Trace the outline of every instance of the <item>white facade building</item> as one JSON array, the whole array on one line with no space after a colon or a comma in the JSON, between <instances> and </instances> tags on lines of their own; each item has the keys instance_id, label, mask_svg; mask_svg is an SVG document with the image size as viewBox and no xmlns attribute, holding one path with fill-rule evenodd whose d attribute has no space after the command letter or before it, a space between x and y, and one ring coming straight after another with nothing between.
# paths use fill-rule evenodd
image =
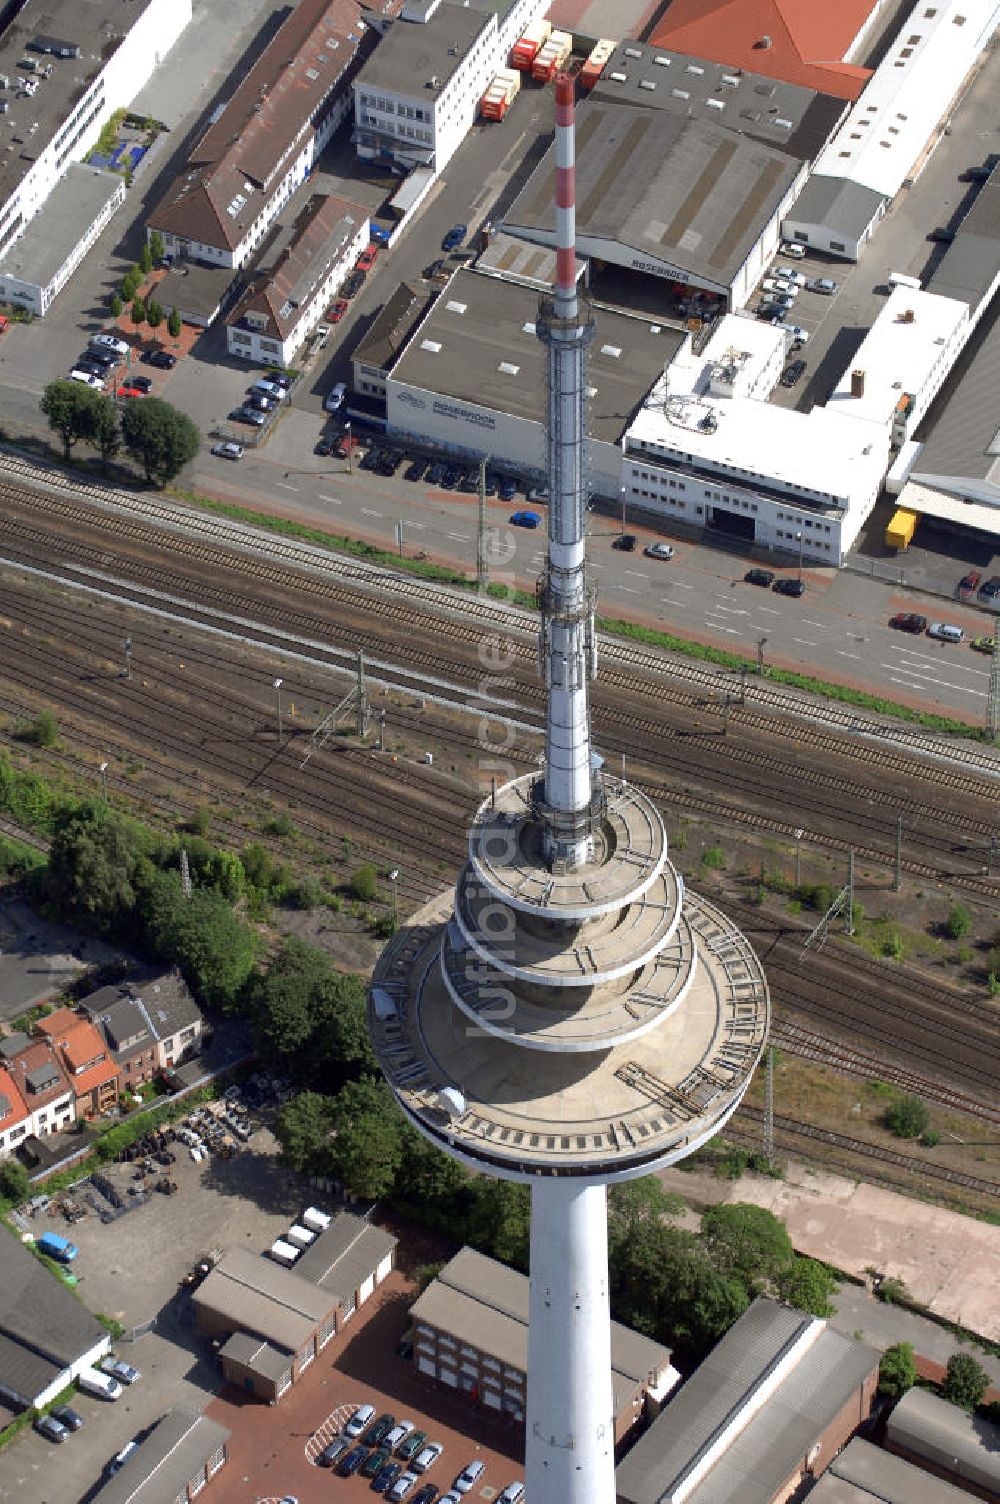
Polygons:
<instances>
[{"instance_id":1,"label":"white facade building","mask_svg":"<svg viewBox=\"0 0 1000 1504\"><path fill-rule=\"evenodd\" d=\"M45 203L68 163L79 161L93 145L103 125L117 109L128 107L192 18L191 0L93 0L86 7L74 0L29 0L0 37L0 120L4 126L0 144L0 257Z\"/></svg>"},{"instance_id":2,"label":"white facade building","mask_svg":"<svg viewBox=\"0 0 1000 1504\"><path fill-rule=\"evenodd\" d=\"M121 176L75 162L69 164L46 202L44 209L0 256L0 298L23 307L39 317L43 316L125 199L127 185Z\"/></svg>"},{"instance_id":3,"label":"white facade building","mask_svg":"<svg viewBox=\"0 0 1000 1504\"><path fill-rule=\"evenodd\" d=\"M802 197L785 218L784 235L854 260L883 212L878 206L892 201L905 183L918 175L947 123L948 109L998 24L1000 5L993 0L918 0L894 43L841 126L816 160L812 178Z\"/></svg>"}]
</instances>

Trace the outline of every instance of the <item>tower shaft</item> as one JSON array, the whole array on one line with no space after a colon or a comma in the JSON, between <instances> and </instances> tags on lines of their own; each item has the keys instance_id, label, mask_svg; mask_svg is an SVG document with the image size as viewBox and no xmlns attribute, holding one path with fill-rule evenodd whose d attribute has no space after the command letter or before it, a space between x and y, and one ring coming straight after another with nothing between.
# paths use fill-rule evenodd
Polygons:
<instances>
[{"instance_id":1,"label":"tower shaft","mask_svg":"<svg viewBox=\"0 0 1000 1504\"><path fill-rule=\"evenodd\" d=\"M551 291L540 299L536 331L547 348L548 402L549 525L546 569L538 591L543 621L539 655L548 692L543 813L546 820L548 859L574 868L588 859L592 851L593 788L589 718L589 682L595 668L593 606L585 571L586 478L585 473L585 352L594 331L593 321L582 305L576 289L575 222L574 82L562 73L556 80L556 279Z\"/></svg>"},{"instance_id":2,"label":"tower shaft","mask_svg":"<svg viewBox=\"0 0 1000 1504\"><path fill-rule=\"evenodd\" d=\"M607 1235L607 1197L604 1185L583 1186L570 1178L540 1180L532 1186L525 1471L528 1499L558 1500L562 1504L609 1504L614 1498L614 1411L611 1373Z\"/></svg>"}]
</instances>

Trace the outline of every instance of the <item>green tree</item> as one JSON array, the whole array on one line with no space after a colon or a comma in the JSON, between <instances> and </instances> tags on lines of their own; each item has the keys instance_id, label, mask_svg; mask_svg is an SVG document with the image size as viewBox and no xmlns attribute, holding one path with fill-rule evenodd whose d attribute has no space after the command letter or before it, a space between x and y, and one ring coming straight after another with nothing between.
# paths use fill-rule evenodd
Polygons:
<instances>
[{"instance_id":1,"label":"green tree","mask_svg":"<svg viewBox=\"0 0 1000 1504\"><path fill-rule=\"evenodd\" d=\"M85 800L74 806L65 806L56 813L47 874L48 895L61 914L88 918L102 933L125 937L135 931L137 884L144 864L148 865L148 841L142 829L98 800Z\"/></svg>"},{"instance_id":2,"label":"green tree","mask_svg":"<svg viewBox=\"0 0 1000 1504\"><path fill-rule=\"evenodd\" d=\"M122 414L122 437L125 450L143 466L147 481L162 485L174 479L188 462L197 454L200 447L200 436L197 428L190 418L161 399L149 398L144 401L127 404Z\"/></svg>"},{"instance_id":3,"label":"green tree","mask_svg":"<svg viewBox=\"0 0 1000 1504\"><path fill-rule=\"evenodd\" d=\"M403 1120L390 1090L383 1080L367 1077L346 1083L332 1103L331 1173L352 1193L367 1199L377 1199L388 1194L393 1188L403 1158Z\"/></svg>"},{"instance_id":4,"label":"green tree","mask_svg":"<svg viewBox=\"0 0 1000 1504\"><path fill-rule=\"evenodd\" d=\"M916 1382L918 1377L912 1344L904 1341L885 1349L879 1367L879 1389L888 1396L896 1398L906 1393Z\"/></svg>"},{"instance_id":5,"label":"green tree","mask_svg":"<svg viewBox=\"0 0 1000 1504\"><path fill-rule=\"evenodd\" d=\"M612 1304L616 1318L661 1341L668 1342L682 1364L696 1364L746 1308L750 1300L742 1282L714 1268L704 1241L688 1230L653 1220L639 1221L631 1235L617 1244L610 1262Z\"/></svg>"},{"instance_id":6,"label":"green tree","mask_svg":"<svg viewBox=\"0 0 1000 1504\"><path fill-rule=\"evenodd\" d=\"M956 941L962 939L970 930L972 921L968 910L962 904L955 904L948 913L944 927L949 938Z\"/></svg>"},{"instance_id":7,"label":"green tree","mask_svg":"<svg viewBox=\"0 0 1000 1504\"><path fill-rule=\"evenodd\" d=\"M138 267L132 266L123 275L121 285L121 294L123 302L127 303L132 301L142 281L142 277Z\"/></svg>"},{"instance_id":8,"label":"green tree","mask_svg":"<svg viewBox=\"0 0 1000 1504\"><path fill-rule=\"evenodd\" d=\"M59 741L59 724L54 714L48 710L42 710L22 729L16 727L16 734L20 740L27 741L44 748L53 748Z\"/></svg>"},{"instance_id":9,"label":"green tree","mask_svg":"<svg viewBox=\"0 0 1000 1504\"><path fill-rule=\"evenodd\" d=\"M93 393L97 399L91 410L91 427L87 437L88 444L97 449L105 466L118 454L120 446L120 437L114 404L109 396Z\"/></svg>"},{"instance_id":10,"label":"green tree","mask_svg":"<svg viewBox=\"0 0 1000 1504\"><path fill-rule=\"evenodd\" d=\"M173 307L168 319L168 331L171 337L175 339L180 335L182 323L178 309Z\"/></svg>"},{"instance_id":11,"label":"green tree","mask_svg":"<svg viewBox=\"0 0 1000 1504\"><path fill-rule=\"evenodd\" d=\"M148 241L143 244L141 251L139 263L142 272L148 275L152 271L153 265L153 257L150 246Z\"/></svg>"},{"instance_id":12,"label":"green tree","mask_svg":"<svg viewBox=\"0 0 1000 1504\"><path fill-rule=\"evenodd\" d=\"M354 873L350 881L351 892L356 899L362 902L369 902L375 899L378 894L377 874L375 866L371 863L364 863Z\"/></svg>"},{"instance_id":13,"label":"green tree","mask_svg":"<svg viewBox=\"0 0 1000 1504\"><path fill-rule=\"evenodd\" d=\"M792 1264L794 1253L785 1225L766 1209L747 1203L728 1203L709 1208L702 1217L702 1236L714 1266L722 1273L738 1279L751 1295L775 1286L779 1277Z\"/></svg>"},{"instance_id":14,"label":"green tree","mask_svg":"<svg viewBox=\"0 0 1000 1504\"><path fill-rule=\"evenodd\" d=\"M334 1091L344 1082L377 1069L367 1029L365 988L361 977L337 972L326 953L295 937L288 939L266 973L255 978L249 999L259 1050L263 1059L291 1072L301 1083Z\"/></svg>"},{"instance_id":15,"label":"green tree","mask_svg":"<svg viewBox=\"0 0 1000 1504\"><path fill-rule=\"evenodd\" d=\"M0 1198L10 1205L16 1206L27 1200L31 1189L28 1173L24 1165L15 1159L5 1159L0 1164Z\"/></svg>"},{"instance_id":16,"label":"green tree","mask_svg":"<svg viewBox=\"0 0 1000 1504\"><path fill-rule=\"evenodd\" d=\"M403 1135L403 1159L397 1182L396 1199L411 1208L420 1208L425 1214L429 1207L439 1212L442 1226L456 1228L465 1213L465 1206L458 1203L470 1180L469 1174L460 1163L437 1148L422 1135L407 1125Z\"/></svg>"},{"instance_id":17,"label":"green tree","mask_svg":"<svg viewBox=\"0 0 1000 1504\"><path fill-rule=\"evenodd\" d=\"M88 439L93 431L93 412L94 400L97 395L91 388L78 382L60 379L50 383L44 388L40 403L41 410L46 417L50 428L60 436L64 447L64 456L68 461L72 449L79 441Z\"/></svg>"},{"instance_id":18,"label":"green tree","mask_svg":"<svg viewBox=\"0 0 1000 1504\"><path fill-rule=\"evenodd\" d=\"M827 1317L835 1313L831 1298L838 1288L838 1282L825 1265L806 1256L797 1256L789 1267L778 1274L775 1284L777 1295L790 1305L818 1317Z\"/></svg>"},{"instance_id":19,"label":"green tree","mask_svg":"<svg viewBox=\"0 0 1000 1504\"><path fill-rule=\"evenodd\" d=\"M109 305L112 318L117 319L120 317L123 310L123 299L119 292L115 291L111 296Z\"/></svg>"},{"instance_id":20,"label":"green tree","mask_svg":"<svg viewBox=\"0 0 1000 1504\"><path fill-rule=\"evenodd\" d=\"M134 325L140 325L146 321L147 315L146 306L142 297L137 296L132 300L131 311L131 320Z\"/></svg>"},{"instance_id":21,"label":"green tree","mask_svg":"<svg viewBox=\"0 0 1000 1504\"><path fill-rule=\"evenodd\" d=\"M909 1139L917 1138L927 1131L930 1123L930 1113L925 1103L917 1095L905 1094L887 1108L884 1114L884 1122L893 1134L899 1137Z\"/></svg>"},{"instance_id":22,"label":"green tree","mask_svg":"<svg viewBox=\"0 0 1000 1504\"><path fill-rule=\"evenodd\" d=\"M162 235L159 231L154 229L150 233L148 241L148 245L152 262L157 263L165 256L165 245Z\"/></svg>"},{"instance_id":23,"label":"green tree","mask_svg":"<svg viewBox=\"0 0 1000 1504\"><path fill-rule=\"evenodd\" d=\"M469 1185L470 1203L465 1231L467 1241L489 1255L523 1270L528 1269L530 1234L530 1191L526 1185L479 1176Z\"/></svg>"},{"instance_id":24,"label":"green tree","mask_svg":"<svg viewBox=\"0 0 1000 1504\"><path fill-rule=\"evenodd\" d=\"M332 1098L319 1093L307 1091L296 1095L282 1106L275 1127L275 1133L284 1158L299 1175L324 1175L330 1172L331 1137L335 1119Z\"/></svg>"},{"instance_id":25,"label":"green tree","mask_svg":"<svg viewBox=\"0 0 1000 1504\"><path fill-rule=\"evenodd\" d=\"M611 1187L608 1196L609 1247L614 1247L619 1241L626 1240L638 1225L680 1215L684 1210L684 1202L680 1196L666 1191L656 1176L647 1176L640 1179L627 1182Z\"/></svg>"},{"instance_id":26,"label":"green tree","mask_svg":"<svg viewBox=\"0 0 1000 1504\"><path fill-rule=\"evenodd\" d=\"M164 314L162 307L155 298L151 298L147 305L146 317L148 323L151 328L156 328L163 322Z\"/></svg>"},{"instance_id":27,"label":"green tree","mask_svg":"<svg viewBox=\"0 0 1000 1504\"><path fill-rule=\"evenodd\" d=\"M221 894L209 889L195 888L188 898L183 895L178 874L170 873L174 902L169 902L166 889L159 889L160 906L157 926L151 938L159 955L179 966L193 992L205 1005L237 1012L241 994L253 968L258 947L256 934L234 911Z\"/></svg>"},{"instance_id":28,"label":"green tree","mask_svg":"<svg viewBox=\"0 0 1000 1504\"><path fill-rule=\"evenodd\" d=\"M989 1386L989 1374L970 1353L957 1352L951 1355L946 1366L946 1373L941 1388L943 1397L964 1410L972 1411L980 1404Z\"/></svg>"}]
</instances>

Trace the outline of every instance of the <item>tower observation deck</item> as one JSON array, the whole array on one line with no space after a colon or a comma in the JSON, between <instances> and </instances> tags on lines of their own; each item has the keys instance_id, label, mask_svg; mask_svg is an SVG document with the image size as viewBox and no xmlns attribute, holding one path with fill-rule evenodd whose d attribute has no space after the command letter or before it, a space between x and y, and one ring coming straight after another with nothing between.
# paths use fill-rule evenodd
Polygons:
<instances>
[{"instance_id":1,"label":"tower observation deck","mask_svg":"<svg viewBox=\"0 0 1000 1504\"><path fill-rule=\"evenodd\" d=\"M370 989L369 1026L380 1065L406 1117L442 1150L482 1172L532 1185L532 1206L525 1475L529 1504L613 1504L615 1495L605 1188L678 1161L716 1133L739 1105L764 1046L769 1016L768 990L759 960L740 931L709 901L688 893L669 859L666 832L658 810L644 794L605 772L590 748L589 684L596 667L593 596L586 578L585 357L594 326L574 282L573 81L557 79L557 282L541 302L537 330L548 349L550 505L546 570L537 589L542 616L539 656L549 695L543 770L508 782L475 812L457 885L425 905L392 938L377 964Z\"/></svg>"}]
</instances>

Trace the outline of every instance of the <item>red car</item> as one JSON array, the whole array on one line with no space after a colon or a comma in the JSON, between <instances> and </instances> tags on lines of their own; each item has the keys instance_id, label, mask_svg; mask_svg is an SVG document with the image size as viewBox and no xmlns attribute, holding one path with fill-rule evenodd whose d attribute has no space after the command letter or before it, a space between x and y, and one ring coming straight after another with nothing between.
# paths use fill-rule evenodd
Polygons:
<instances>
[{"instance_id":1,"label":"red car","mask_svg":"<svg viewBox=\"0 0 1000 1504\"><path fill-rule=\"evenodd\" d=\"M960 581L957 588L959 595L968 596L973 594L979 587L981 580L981 573L977 570L969 570Z\"/></svg>"},{"instance_id":2,"label":"red car","mask_svg":"<svg viewBox=\"0 0 1000 1504\"><path fill-rule=\"evenodd\" d=\"M145 392L130 385L123 385L117 389L117 397L121 399L129 399L146 396Z\"/></svg>"},{"instance_id":3,"label":"red car","mask_svg":"<svg viewBox=\"0 0 1000 1504\"><path fill-rule=\"evenodd\" d=\"M927 618L917 613L900 613L890 619L889 626L898 630L914 634L923 633L927 626Z\"/></svg>"},{"instance_id":4,"label":"red car","mask_svg":"<svg viewBox=\"0 0 1000 1504\"><path fill-rule=\"evenodd\" d=\"M331 306L327 313L327 317L331 324L335 324L342 320L349 308L349 300L342 298L338 298Z\"/></svg>"},{"instance_id":5,"label":"red car","mask_svg":"<svg viewBox=\"0 0 1000 1504\"><path fill-rule=\"evenodd\" d=\"M367 272L371 270L374 265L378 255L379 249L377 243L371 242L365 250L359 256L356 263L356 267L360 270Z\"/></svg>"}]
</instances>

